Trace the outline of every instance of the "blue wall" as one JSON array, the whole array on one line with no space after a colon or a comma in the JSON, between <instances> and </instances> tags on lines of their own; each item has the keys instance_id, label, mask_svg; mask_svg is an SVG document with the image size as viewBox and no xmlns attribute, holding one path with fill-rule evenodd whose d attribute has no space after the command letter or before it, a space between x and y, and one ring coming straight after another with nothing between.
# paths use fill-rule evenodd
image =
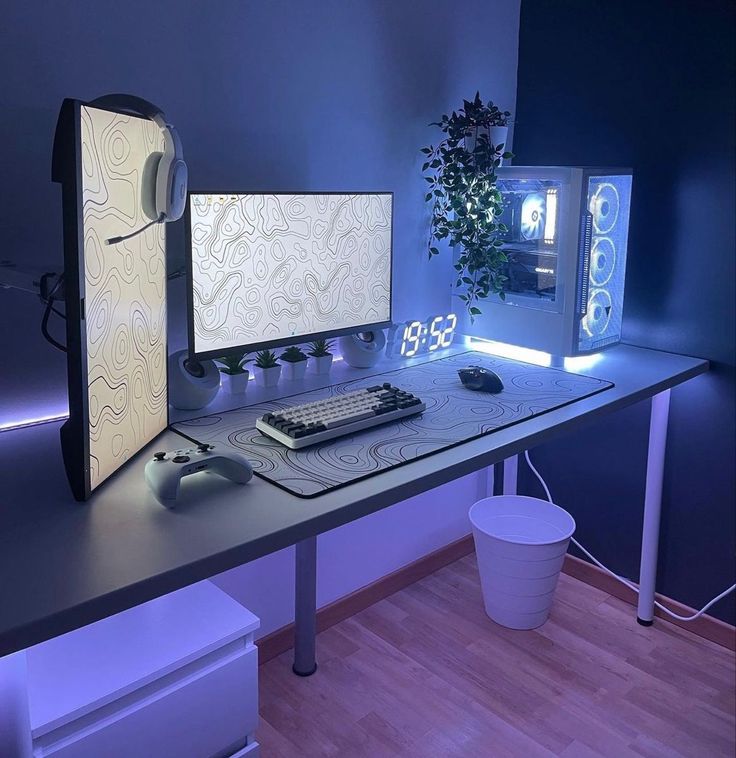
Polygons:
<instances>
[{"instance_id":1,"label":"blue wall","mask_svg":"<svg viewBox=\"0 0 736 758\"><path fill-rule=\"evenodd\" d=\"M735 5L728 0L694 3L687 0L619 0L608 4L574 0L558 3L522 0L515 151L517 164L632 165L634 178L624 331L625 342L711 359L712 372L676 390L672 395L658 590L697 608L734 581L735 501L734 264L735 153L734 72ZM580 540L613 569L637 577L641 509L649 404L644 404L534 453L558 501L575 512ZM714 607L712 613L734 624L734 596ZM536 491L536 484L524 477L526 491Z\"/></svg>"},{"instance_id":2,"label":"blue wall","mask_svg":"<svg viewBox=\"0 0 736 758\"><path fill-rule=\"evenodd\" d=\"M0 135L4 155L0 221L3 231L2 257L58 268L62 263L60 189L50 183L51 142L58 109L64 96L90 99L110 91L129 91L161 104L182 135L193 188L394 190L395 194L395 317L422 316L449 307L449 257L428 264L424 251L427 225L418 148L433 137L427 124L477 90L513 111L515 105L519 2L472 0L459 7L453 1L394 2L390 0L220 0L216 3L175 0L128 0L119 4L79 0L69 3L34 0L5 4L0 62L3 78ZM0 372L0 422L66 407L65 357L46 345L39 334L40 304L24 293L0 291L0 342L5 362ZM170 329L173 348L184 343L183 281L171 287ZM183 232L179 223L169 230L169 254L172 268L183 263Z\"/></svg>"}]
</instances>

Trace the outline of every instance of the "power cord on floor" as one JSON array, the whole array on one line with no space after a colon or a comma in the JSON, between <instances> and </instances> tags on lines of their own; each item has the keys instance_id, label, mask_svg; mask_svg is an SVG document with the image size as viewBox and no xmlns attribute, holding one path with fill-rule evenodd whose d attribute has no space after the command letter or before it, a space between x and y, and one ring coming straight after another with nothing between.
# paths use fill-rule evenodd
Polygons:
<instances>
[{"instance_id":1,"label":"power cord on floor","mask_svg":"<svg viewBox=\"0 0 736 758\"><path fill-rule=\"evenodd\" d=\"M713 605L736 589L736 584L734 584L707 603L702 609L690 616L682 616L674 612L656 600L655 605L671 617L684 622L695 620L706 612ZM630 581L612 571L603 564L572 536L571 540L584 554L606 573L638 594L640 589ZM537 478L544 490L547 498L550 503L554 503L548 487L545 481L530 459L529 450L525 451L525 458L528 466Z\"/></svg>"}]
</instances>

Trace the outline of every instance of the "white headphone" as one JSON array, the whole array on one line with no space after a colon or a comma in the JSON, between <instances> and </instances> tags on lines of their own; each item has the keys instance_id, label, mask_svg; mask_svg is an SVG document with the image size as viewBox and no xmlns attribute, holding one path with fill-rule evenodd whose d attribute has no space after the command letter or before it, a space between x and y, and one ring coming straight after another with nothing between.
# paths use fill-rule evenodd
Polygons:
<instances>
[{"instance_id":1,"label":"white headphone","mask_svg":"<svg viewBox=\"0 0 736 758\"><path fill-rule=\"evenodd\" d=\"M130 234L106 240L108 244L114 244L135 236L154 224L178 220L183 214L186 202L188 175L188 170L183 158L182 144L177 131L173 125L167 122L162 110L145 99L136 96L124 94L111 94L97 98L88 104L93 107L108 108L114 110L135 113L150 119L160 128L164 137L164 153L153 153L151 158L149 186L142 189L144 196L142 200L143 208L151 220L149 224Z\"/></svg>"}]
</instances>

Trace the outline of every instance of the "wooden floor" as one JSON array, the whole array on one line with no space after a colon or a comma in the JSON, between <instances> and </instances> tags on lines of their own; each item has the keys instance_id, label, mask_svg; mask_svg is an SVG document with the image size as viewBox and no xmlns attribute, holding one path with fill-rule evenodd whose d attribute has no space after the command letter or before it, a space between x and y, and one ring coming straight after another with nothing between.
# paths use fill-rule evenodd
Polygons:
<instances>
[{"instance_id":1,"label":"wooden floor","mask_svg":"<svg viewBox=\"0 0 736 758\"><path fill-rule=\"evenodd\" d=\"M305 680L292 675L290 652L260 667L261 723L257 734L263 757L364 756L559 756L734 756L735 667L733 653L662 621L647 629L636 624L633 607L563 574L550 620L537 631L510 631L491 622L483 612L475 556L468 556L320 634L317 641L319 671Z\"/></svg>"}]
</instances>

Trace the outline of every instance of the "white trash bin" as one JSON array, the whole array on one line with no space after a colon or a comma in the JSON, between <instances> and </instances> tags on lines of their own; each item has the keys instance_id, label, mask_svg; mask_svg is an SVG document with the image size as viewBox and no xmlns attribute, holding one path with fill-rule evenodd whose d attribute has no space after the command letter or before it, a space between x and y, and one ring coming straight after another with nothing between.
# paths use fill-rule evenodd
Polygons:
<instances>
[{"instance_id":1,"label":"white trash bin","mask_svg":"<svg viewBox=\"0 0 736 758\"><path fill-rule=\"evenodd\" d=\"M506 495L486 498L477 502L470 508L469 515L472 526L486 614L494 621L509 628L522 630L535 628L543 624L548 618L559 576L570 539L575 530L575 520L565 510L544 500L525 496Z\"/></svg>"}]
</instances>

